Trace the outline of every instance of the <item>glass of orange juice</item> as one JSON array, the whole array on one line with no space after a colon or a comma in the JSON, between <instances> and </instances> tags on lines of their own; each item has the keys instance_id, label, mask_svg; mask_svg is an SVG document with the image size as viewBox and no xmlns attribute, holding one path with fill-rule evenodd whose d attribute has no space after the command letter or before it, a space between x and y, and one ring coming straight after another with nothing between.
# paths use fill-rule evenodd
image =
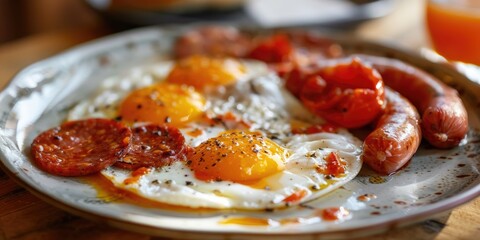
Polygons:
<instances>
[{"instance_id":1,"label":"glass of orange juice","mask_svg":"<svg viewBox=\"0 0 480 240\"><path fill-rule=\"evenodd\" d=\"M466 62L480 65L480 0L427 0L426 11L426 23L432 45L437 52L449 60Z\"/></svg>"}]
</instances>

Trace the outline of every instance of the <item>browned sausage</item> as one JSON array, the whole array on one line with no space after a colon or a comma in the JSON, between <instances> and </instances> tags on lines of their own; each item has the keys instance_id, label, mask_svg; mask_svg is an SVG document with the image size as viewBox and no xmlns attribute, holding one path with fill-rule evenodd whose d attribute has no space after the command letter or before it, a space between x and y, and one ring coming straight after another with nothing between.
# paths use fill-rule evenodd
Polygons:
<instances>
[{"instance_id":1,"label":"browned sausage","mask_svg":"<svg viewBox=\"0 0 480 240\"><path fill-rule=\"evenodd\" d=\"M468 118L466 110L456 90L448 86L429 74L417 68L400 61L386 58L360 55L359 56L363 59L371 63L376 70L380 73L386 85L397 91L411 101L422 116L422 126L423 136L429 143L438 148L451 148L459 145L460 141L465 138L468 130Z\"/></svg>"},{"instance_id":2,"label":"browned sausage","mask_svg":"<svg viewBox=\"0 0 480 240\"><path fill-rule=\"evenodd\" d=\"M182 58L194 55L205 55L217 57L223 57L227 56L232 57L245 57L251 47L250 38L236 28L227 26L204 26L188 31L177 39L174 46L174 55L178 58Z\"/></svg>"},{"instance_id":3,"label":"browned sausage","mask_svg":"<svg viewBox=\"0 0 480 240\"><path fill-rule=\"evenodd\" d=\"M385 88L387 104L383 114L377 122L375 130L368 135L364 142L364 147L362 157L363 161L376 171L380 173L387 174L393 173L407 163L416 151L421 141L421 131L419 123L419 116L414 106L406 99L396 92L389 88Z\"/></svg>"}]
</instances>

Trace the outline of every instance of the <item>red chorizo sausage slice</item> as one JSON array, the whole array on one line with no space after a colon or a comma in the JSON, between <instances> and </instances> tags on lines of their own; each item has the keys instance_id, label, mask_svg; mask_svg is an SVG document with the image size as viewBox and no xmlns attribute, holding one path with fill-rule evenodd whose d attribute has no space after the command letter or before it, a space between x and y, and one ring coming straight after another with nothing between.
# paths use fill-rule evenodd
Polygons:
<instances>
[{"instance_id":1,"label":"red chorizo sausage slice","mask_svg":"<svg viewBox=\"0 0 480 240\"><path fill-rule=\"evenodd\" d=\"M151 125L141 126L137 127L132 130L133 134L130 148L125 156L114 165L117 167L133 170L143 167L161 167L165 165L168 165L177 160L185 160L186 149L185 140L182 134L177 128L169 126Z\"/></svg>"},{"instance_id":2,"label":"red chorizo sausage slice","mask_svg":"<svg viewBox=\"0 0 480 240\"><path fill-rule=\"evenodd\" d=\"M386 85L397 91L411 101L422 116L422 126L423 136L429 143L438 148L451 148L459 145L460 141L465 138L468 131L468 117L467 112L456 90L448 86L429 74L415 67L398 60L389 59L387 58L359 55L363 59L371 63L376 70L380 73Z\"/></svg>"},{"instance_id":3,"label":"red chorizo sausage slice","mask_svg":"<svg viewBox=\"0 0 480 240\"><path fill-rule=\"evenodd\" d=\"M387 104L383 114L379 119L377 123L374 131L370 133L364 141L364 147L362 157L363 161L376 171L380 173L387 174L395 172L408 162L418 148L421 141L421 129L419 123L419 116L414 106L399 94L386 87L386 96Z\"/></svg>"},{"instance_id":4,"label":"red chorizo sausage slice","mask_svg":"<svg viewBox=\"0 0 480 240\"><path fill-rule=\"evenodd\" d=\"M130 142L131 134L131 130L123 124L110 119L90 119L67 122L58 127L46 131L37 136L34 140L31 147L31 151L34 161L38 167L47 172L55 175L66 176L82 176L92 174L100 171L112 165L125 154Z\"/></svg>"}]
</instances>

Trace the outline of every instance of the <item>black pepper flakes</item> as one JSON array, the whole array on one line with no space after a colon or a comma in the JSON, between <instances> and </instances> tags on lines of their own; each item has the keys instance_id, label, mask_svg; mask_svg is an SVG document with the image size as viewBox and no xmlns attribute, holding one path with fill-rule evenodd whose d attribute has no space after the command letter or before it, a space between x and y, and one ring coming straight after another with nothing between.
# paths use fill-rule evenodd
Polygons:
<instances>
[{"instance_id":1,"label":"black pepper flakes","mask_svg":"<svg viewBox=\"0 0 480 240\"><path fill-rule=\"evenodd\" d=\"M270 138L273 140L279 140L280 139L278 135L270 135Z\"/></svg>"},{"instance_id":2,"label":"black pepper flakes","mask_svg":"<svg viewBox=\"0 0 480 240\"><path fill-rule=\"evenodd\" d=\"M165 116L164 123L171 123L171 119L168 115L166 118Z\"/></svg>"},{"instance_id":3,"label":"black pepper flakes","mask_svg":"<svg viewBox=\"0 0 480 240\"><path fill-rule=\"evenodd\" d=\"M164 152L163 155L166 156L173 156L177 153L173 150L168 150Z\"/></svg>"},{"instance_id":4,"label":"black pepper flakes","mask_svg":"<svg viewBox=\"0 0 480 240\"><path fill-rule=\"evenodd\" d=\"M299 206L307 209L313 209L311 210L317 209L315 207L308 205L307 205L303 203L302 203L300 204L299 205Z\"/></svg>"},{"instance_id":5,"label":"black pepper flakes","mask_svg":"<svg viewBox=\"0 0 480 240\"><path fill-rule=\"evenodd\" d=\"M215 144L218 148L221 148L225 145L223 143L216 139L215 140L214 142Z\"/></svg>"},{"instance_id":6,"label":"black pepper flakes","mask_svg":"<svg viewBox=\"0 0 480 240\"><path fill-rule=\"evenodd\" d=\"M163 106L161 107L165 106L164 102L159 100L155 100L155 104L159 106ZM155 96L154 98L156 98Z\"/></svg>"}]
</instances>

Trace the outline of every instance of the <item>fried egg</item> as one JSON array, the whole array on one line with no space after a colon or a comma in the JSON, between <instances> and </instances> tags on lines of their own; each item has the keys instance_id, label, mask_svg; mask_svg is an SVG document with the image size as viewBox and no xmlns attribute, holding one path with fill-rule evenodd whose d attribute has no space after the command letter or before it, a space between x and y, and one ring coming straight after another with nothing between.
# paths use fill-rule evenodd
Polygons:
<instances>
[{"instance_id":1,"label":"fried egg","mask_svg":"<svg viewBox=\"0 0 480 240\"><path fill-rule=\"evenodd\" d=\"M164 62L152 66L134 69L123 75L106 79L96 95L79 103L68 113L69 120L94 117L117 118L133 125L149 122L174 125L179 128L192 150L187 154L187 159L159 168L142 169L142 174L114 167L103 170L102 174L118 188L132 192L144 198L163 203L193 208L236 209L273 209L297 204L319 197L348 182L357 175L361 167L361 142L343 128L336 133L292 134L293 122L307 125L320 124L324 121L311 114L284 87L280 78L270 71L262 62L212 59L196 56L178 63Z\"/></svg>"},{"instance_id":2,"label":"fried egg","mask_svg":"<svg viewBox=\"0 0 480 240\"><path fill-rule=\"evenodd\" d=\"M234 209L265 209L280 208L301 203L321 196L343 185L355 177L361 167L359 141L347 134L342 135L325 133L319 133L306 136L297 136L292 138L284 148L269 141L260 150L267 149L272 152L267 153L261 152L242 156L241 151L252 152L251 145L245 145L238 149L236 145L229 145L230 151L205 151L211 155L220 155L226 152L231 161L223 160L212 167L217 158L210 158L204 165L194 166L196 160L191 159L192 163L178 162L162 168L151 169L134 183L128 183L132 172L115 168L110 168L102 172L115 186L135 193L143 197L151 200L174 205L195 208ZM345 163L345 172L335 178L318 170L326 164L325 160L330 152L336 152ZM202 176L205 172L201 170L208 165L212 168L208 177ZM232 132L228 132L216 137L213 141L224 138ZM238 135L252 136L246 133ZM232 180L221 180L226 177ZM255 158L258 154L260 159Z\"/></svg>"}]
</instances>

